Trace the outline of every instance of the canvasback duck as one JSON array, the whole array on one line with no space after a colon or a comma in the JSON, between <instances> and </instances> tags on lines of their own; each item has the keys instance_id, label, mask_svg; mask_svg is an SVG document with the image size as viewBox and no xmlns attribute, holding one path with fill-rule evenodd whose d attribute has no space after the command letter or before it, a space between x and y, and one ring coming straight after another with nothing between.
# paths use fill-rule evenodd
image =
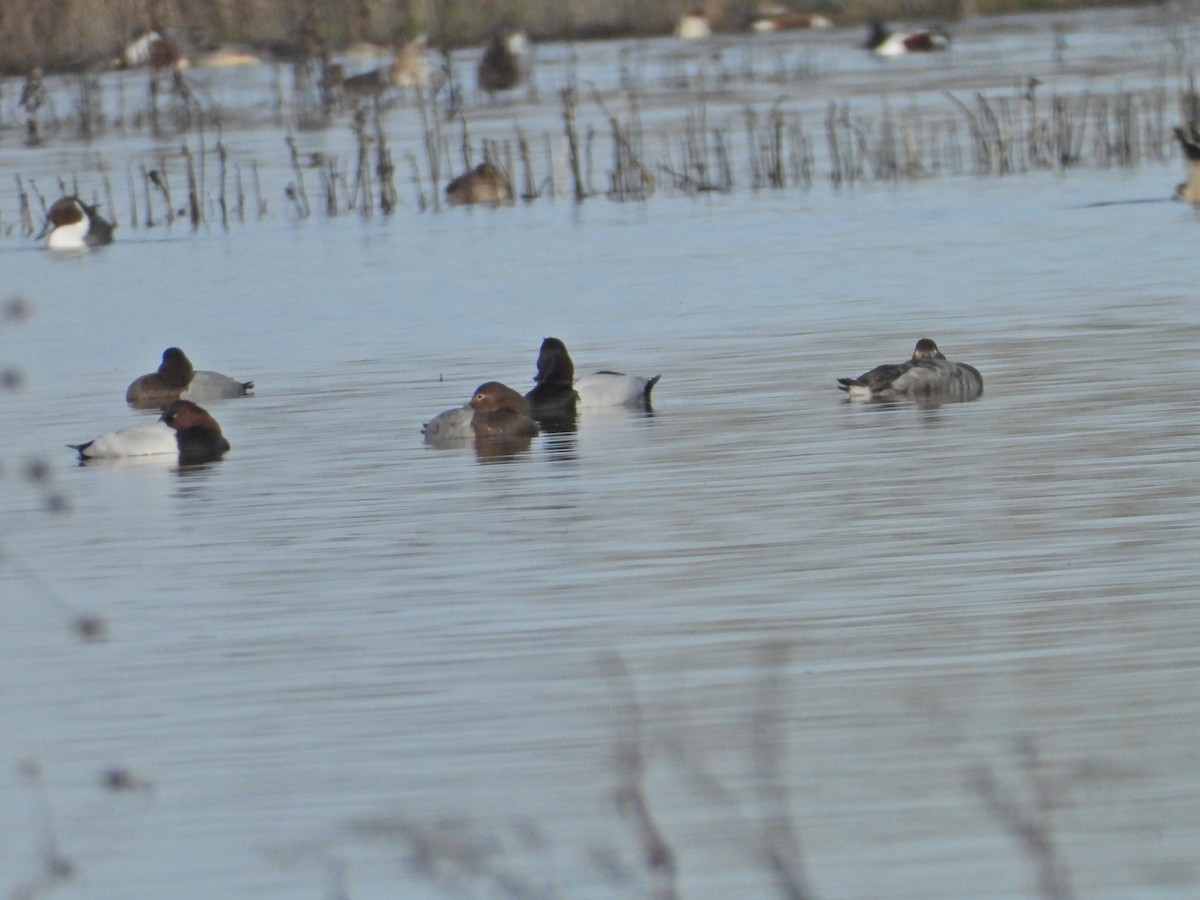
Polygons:
<instances>
[{"instance_id":1,"label":"canvasback duck","mask_svg":"<svg viewBox=\"0 0 1200 900\"><path fill-rule=\"evenodd\" d=\"M545 410L548 415L567 407L571 387L577 396L577 408L632 406L651 408L651 392L660 379L658 375L648 378L605 370L586 375L574 380L574 365L564 343L556 338L545 338L539 352L537 370L534 379L538 385L525 396L535 410Z\"/></svg>"},{"instance_id":2,"label":"canvasback duck","mask_svg":"<svg viewBox=\"0 0 1200 900\"><path fill-rule=\"evenodd\" d=\"M214 461L231 449L218 424L206 410L191 401L177 400L167 406L160 419L153 423L104 433L90 442L67 445L78 452L80 460L175 454L181 466Z\"/></svg>"},{"instance_id":3,"label":"canvasback duck","mask_svg":"<svg viewBox=\"0 0 1200 900\"><path fill-rule=\"evenodd\" d=\"M253 381L242 382L217 372L194 369L191 362L183 351L176 347L169 347L163 352L161 364L156 372L138 377L127 387L126 400L132 407L146 409L164 407L175 399L188 399L197 403L204 403L244 396L253 388Z\"/></svg>"},{"instance_id":4,"label":"canvasback duck","mask_svg":"<svg viewBox=\"0 0 1200 900\"><path fill-rule=\"evenodd\" d=\"M98 214L97 207L85 204L76 196L67 196L55 201L48 210L46 224L37 239L46 238L48 248L54 250L80 250L112 243L114 226Z\"/></svg>"},{"instance_id":5,"label":"canvasback duck","mask_svg":"<svg viewBox=\"0 0 1200 900\"><path fill-rule=\"evenodd\" d=\"M708 19L702 10L693 8L680 17L675 28L675 35L684 40L703 40L712 36L712 29Z\"/></svg>"},{"instance_id":6,"label":"canvasback duck","mask_svg":"<svg viewBox=\"0 0 1200 900\"><path fill-rule=\"evenodd\" d=\"M983 393L983 381L980 372L968 364L949 361L931 338L922 338L916 343L911 360L898 364L883 364L856 378L839 378L839 387L853 399L912 397L935 397L946 400L967 401L976 399Z\"/></svg>"},{"instance_id":7,"label":"canvasback duck","mask_svg":"<svg viewBox=\"0 0 1200 900\"><path fill-rule=\"evenodd\" d=\"M485 161L470 171L454 179L448 184L445 192L447 201L451 205L487 204L496 205L511 203L513 196L511 184L506 174L497 166L490 162Z\"/></svg>"},{"instance_id":8,"label":"canvasback duck","mask_svg":"<svg viewBox=\"0 0 1200 900\"><path fill-rule=\"evenodd\" d=\"M494 33L480 61L477 72L477 79L480 88L490 95L514 88L528 75L528 39L523 31L509 28L501 28Z\"/></svg>"},{"instance_id":9,"label":"canvasback duck","mask_svg":"<svg viewBox=\"0 0 1200 900\"><path fill-rule=\"evenodd\" d=\"M914 53L946 51L950 45L949 33L938 26L926 30L907 32L889 32L881 22L874 21L869 24L869 32L864 47L880 56L891 57Z\"/></svg>"},{"instance_id":10,"label":"canvasback duck","mask_svg":"<svg viewBox=\"0 0 1200 900\"><path fill-rule=\"evenodd\" d=\"M453 446L467 441L505 443L526 443L539 433L539 427L530 415L528 404L518 392L500 382L485 382L477 388L472 397L463 407L448 410L431 419L422 429L427 443L440 447Z\"/></svg>"},{"instance_id":11,"label":"canvasback duck","mask_svg":"<svg viewBox=\"0 0 1200 900\"><path fill-rule=\"evenodd\" d=\"M1177 186L1175 193L1175 199L1183 200L1194 205L1200 205L1200 130L1194 122L1184 126L1175 128L1174 130L1188 165L1188 171L1187 180Z\"/></svg>"},{"instance_id":12,"label":"canvasback duck","mask_svg":"<svg viewBox=\"0 0 1200 900\"><path fill-rule=\"evenodd\" d=\"M817 13L788 10L778 6L760 7L751 21L751 30L760 33L770 33L782 31L831 28L833 24L832 20L825 16Z\"/></svg>"}]
</instances>

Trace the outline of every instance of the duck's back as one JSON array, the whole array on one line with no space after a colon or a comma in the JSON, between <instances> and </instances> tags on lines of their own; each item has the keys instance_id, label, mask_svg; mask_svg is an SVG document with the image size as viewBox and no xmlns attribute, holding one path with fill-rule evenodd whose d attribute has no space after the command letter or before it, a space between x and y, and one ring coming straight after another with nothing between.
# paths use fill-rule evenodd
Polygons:
<instances>
[{"instance_id":1,"label":"duck's back","mask_svg":"<svg viewBox=\"0 0 1200 900\"><path fill-rule=\"evenodd\" d=\"M938 358L925 358L911 361L906 371L893 382L895 392L913 395L936 395L955 400L972 400L981 395L983 389L982 376L973 366Z\"/></svg>"},{"instance_id":2,"label":"duck's back","mask_svg":"<svg viewBox=\"0 0 1200 900\"><path fill-rule=\"evenodd\" d=\"M649 378L608 371L602 371L583 376L576 381L575 389L578 394L580 407L650 406L650 394L660 376Z\"/></svg>"},{"instance_id":3,"label":"duck's back","mask_svg":"<svg viewBox=\"0 0 1200 900\"><path fill-rule=\"evenodd\" d=\"M104 433L92 441L79 445L70 445L79 451L81 458L115 458L176 453L178 449L175 431L160 420L153 423Z\"/></svg>"},{"instance_id":4,"label":"duck's back","mask_svg":"<svg viewBox=\"0 0 1200 900\"><path fill-rule=\"evenodd\" d=\"M203 370L197 370L182 397L203 405L216 400L229 399L244 396L253 388L253 382L242 382L218 372Z\"/></svg>"}]
</instances>

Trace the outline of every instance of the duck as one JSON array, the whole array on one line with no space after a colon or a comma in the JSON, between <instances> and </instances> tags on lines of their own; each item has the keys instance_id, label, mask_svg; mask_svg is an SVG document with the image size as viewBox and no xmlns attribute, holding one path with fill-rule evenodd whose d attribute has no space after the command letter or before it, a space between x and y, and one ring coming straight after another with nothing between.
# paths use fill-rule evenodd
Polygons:
<instances>
[{"instance_id":1,"label":"duck","mask_svg":"<svg viewBox=\"0 0 1200 900\"><path fill-rule=\"evenodd\" d=\"M697 8L692 8L681 16L676 25L674 32L677 37L684 40L703 40L712 37L711 24L703 11Z\"/></svg>"},{"instance_id":2,"label":"duck","mask_svg":"<svg viewBox=\"0 0 1200 900\"><path fill-rule=\"evenodd\" d=\"M558 338L545 338L541 344L537 361L537 369L534 377L535 387L526 393L524 398L528 405L534 418L540 421L573 419L576 414L579 396L574 386L574 365L564 343Z\"/></svg>"},{"instance_id":3,"label":"duck","mask_svg":"<svg viewBox=\"0 0 1200 900\"><path fill-rule=\"evenodd\" d=\"M389 80L392 86L399 89L416 88L423 88L429 83L431 76L431 68L426 56L428 41L427 35L422 34L403 44L396 52L389 70Z\"/></svg>"},{"instance_id":4,"label":"duck","mask_svg":"<svg viewBox=\"0 0 1200 900\"><path fill-rule=\"evenodd\" d=\"M944 29L935 27L926 30L907 32L890 32L880 21L872 21L869 26L869 32L864 47L880 56L890 57L922 52L934 52L946 50L950 47L950 37Z\"/></svg>"},{"instance_id":5,"label":"duck","mask_svg":"<svg viewBox=\"0 0 1200 900\"><path fill-rule=\"evenodd\" d=\"M422 432L427 443L441 447L454 445L469 441L525 441L540 433L540 428L533 419L526 401L517 391L499 382L491 381L480 385L466 404L440 413L423 426Z\"/></svg>"},{"instance_id":6,"label":"duck","mask_svg":"<svg viewBox=\"0 0 1200 900\"><path fill-rule=\"evenodd\" d=\"M52 250L84 250L113 243L114 226L98 214L98 206L85 204L78 196L71 195L56 200L49 208L45 225L37 239L47 238L47 247Z\"/></svg>"},{"instance_id":7,"label":"duck","mask_svg":"<svg viewBox=\"0 0 1200 900\"><path fill-rule=\"evenodd\" d=\"M153 27L140 33L123 48L115 64L121 68L148 67L153 70L188 68L188 61L181 51L178 43L166 35L162 30Z\"/></svg>"},{"instance_id":8,"label":"duck","mask_svg":"<svg viewBox=\"0 0 1200 900\"><path fill-rule=\"evenodd\" d=\"M161 364L156 372L140 376L129 385L126 392L126 401L133 407L143 409L162 408L176 399L189 399L194 402L205 403L245 396L254 386L252 381L240 381L217 372L202 370L196 371L184 351L177 347L170 347L163 351Z\"/></svg>"},{"instance_id":9,"label":"duck","mask_svg":"<svg viewBox=\"0 0 1200 900\"><path fill-rule=\"evenodd\" d=\"M983 393L983 378L974 366L948 360L932 338L923 338L917 341L911 358L904 363L880 365L857 378L838 378L840 389L847 392L851 399L863 399L909 397L937 397L944 400L969 401L978 398Z\"/></svg>"},{"instance_id":10,"label":"duck","mask_svg":"<svg viewBox=\"0 0 1200 900\"><path fill-rule=\"evenodd\" d=\"M1200 205L1200 128L1194 123L1190 123L1184 126L1177 126L1174 130L1188 164L1188 173L1187 180L1177 186L1174 197L1195 205Z\"/></svg>"},{"instance_id":11,"label":"duck","mask_svg":"<svg viewBox=\"0 0 1200 900\"><path fill-rule=\"evenodd\" d=\"M513 191L507 175L497 166L489 161L485 161L468 172L453 179L447 186L445 191L447 202L453 206L461 205L484 204L497 205L511 203L513 199Z\"/></svg>"},{"instance_id":12,"label":"duck","mask_svg":"<svg viewBox=\"0 0 1200 900\"><path fill-rule=\"evenodd\" d=\"M607 370L603 370L574 379L574 363L564 343L558 338L545 338L541 346L534 378L538 385L525 396L537 416L539 410L548 415L568 408L570 393L574 392L576 408L634 406L651 409L651 392L660 379L659 375L648 378Z\"/></svg>"},{"instance_id":13,"label":"duck","mask_svg":"<svg viewBox=\"0 0 1200 900\"><path fill-rule=\"evenodd\" d=\"M760 7L750 22L751 30L758 33L770 33L782 31L831 28L833 24L832 20L825 16L817 13L797 11L791 11L779 6Z\"/></svg>"},{"instance_id":14,"label":"duck","mask_svg":"<svg viewBox=\"0 0 1200 900\"><path fill-rule=\"evenodd\" d=\"M86 443L67 445L78 452L80 460L103 459L175 454L181 466L216 461L232 448L217 422L205 409L188 400L176 400L168 405L160 418L153 423L107 432Z\"/></svg>"},{"instance_id":15,"label":"duck","mask_svg":"<svg viewBox=\"0 0 1200 900\"><path fill-rule=\"evenodd\" d=\"M515 390L499 382L491 381L478 386L469 404L473 414L471 426L476 439L508 439L531 438L539 434L539 427L532 417L526 400Z\"/></svg>"},{"instance_id":16,"label":"duck","mask_svg":"<svg viewBox=\"0 0 1200 900\"><path fill-rule=\"evenodd\" d=\"M528 39L523 31L505 27L495 31L478 65L477 78L479 88L491 95L514 88L526 78L528 70Z\"/></svg>"}]
</instances>

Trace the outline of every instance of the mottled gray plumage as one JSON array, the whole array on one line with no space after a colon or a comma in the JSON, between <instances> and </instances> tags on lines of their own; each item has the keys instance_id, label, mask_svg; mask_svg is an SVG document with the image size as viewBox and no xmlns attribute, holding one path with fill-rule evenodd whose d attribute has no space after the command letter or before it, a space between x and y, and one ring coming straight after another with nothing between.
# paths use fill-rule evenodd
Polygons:
<instances>
[{"instance_id":1,"label":"mottled gray plumage","mask_svg":"<svg viewBox=\"0 0 1200 900\"><path fill-rule=\"evenodd\" d=\"M889 397L935 397L949 401L967 401L976 399L983 393L983 378L974 366L947 360L931 339L923 338L916 345L912 358L904 363L881 365L857 378L839 378L839 388L858 398Z\"/></svg>"}]
</instances>

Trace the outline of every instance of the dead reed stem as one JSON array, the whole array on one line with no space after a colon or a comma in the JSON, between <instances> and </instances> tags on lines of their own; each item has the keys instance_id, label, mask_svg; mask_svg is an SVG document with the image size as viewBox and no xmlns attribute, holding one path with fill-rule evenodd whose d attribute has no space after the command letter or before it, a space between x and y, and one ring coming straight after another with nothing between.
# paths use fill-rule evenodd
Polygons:
<instances>
[{"instance_id":1,"label":"dead reed stem","mask_svg":"<svg viewBox=\"0 0 1200 900\"><path fill-rule=\"evenodd\" d=\"M629 818L642 851L644 863L649 874L654 877L658 885L655 896L661 900L678 900L677 871L674 853L654 819L645 788L645 776L644 739L642 735L642 715L634 686L627 670L619 657L612 657L607 666L611 679L619 681L623 703L626 708L627 733L617 744L616 763L619 779L615 794L616 804L619 811Z\"/></svg>"},{"instance_id":2,"label":"dead reed stem","mask_svg":"<svg viewBox=\"0 0 1200 900\"><path fill-rule=\"evenodd\" d=\"M294 136L288 134L285 140L289 150L290 161L295 178L294 182L288 186L287 193L292 200L297 213L302 218L307 218L311 212L305 188L303 173Z\"/></svg>"},{"instance_id":3,"label":"dead reed stem","mask_svg":"<svg viewBox=\"0 0 1200 900\"><path fill-rule=\"evenodd\" d=\"M587 196L582 177L578 138L576 128L576 117L578 98L577 92L571 88L565 88L560 93L564 131L568 147L568 159L574 190L574 199L576 203L581 203Z\"/></svg>"},{"instance_id":4,"label":"dead reed stem","mask_svg":"<svg viewBox=\"0 0 1200 900\"><path fill-rule=\"evenodd\" d=\"M202 213L199 198L198 185L194 160L189 145L185 142L182 146L182 153L185 159L188 190L188 209L189 217L193 230L198 229L202 218Z\"/></svg>"},{"instance_id":5,"label":"dead reed stem","mask_svg":"<svg viewBox=\"0 0 1200 900\"><path fill-rule=\"evenodd\" d=\"M1035 866L1037 874L1038 894L1044 900L1070 900L1074 897L1064 865L1059 858L1053 835L1051 813L1055 799L1052 785L1046 778L1032 741L1026 738L1018 741L1017 750L1020 772L1024 786L1031 796L1029 803L1021 804L1014 789L1007 789L999 783L991 767L981 765L971 774L970 785L979 795L989 813L1016 840Z\"/></svg>"}]
</instances>

